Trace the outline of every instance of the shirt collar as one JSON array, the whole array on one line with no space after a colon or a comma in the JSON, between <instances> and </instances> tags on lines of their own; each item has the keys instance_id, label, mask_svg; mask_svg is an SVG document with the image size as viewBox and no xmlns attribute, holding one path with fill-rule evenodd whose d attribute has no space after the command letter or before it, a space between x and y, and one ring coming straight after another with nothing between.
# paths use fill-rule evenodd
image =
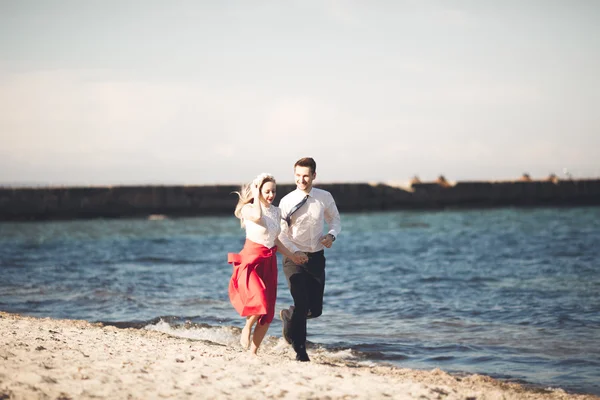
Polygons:
<instances>
[{"instance_id":1,"label":"shirt collar","mask_svg":"<svg viewBox=\"0 0 600 400\"><path fill-rule=\"evenodd\" d=\"M305 192L298 189L295 190L303 197L307 194L308 194L309 197L314 197L314 187L312 187L309 193L306 193Z\"/></svg>"}]
</instances>

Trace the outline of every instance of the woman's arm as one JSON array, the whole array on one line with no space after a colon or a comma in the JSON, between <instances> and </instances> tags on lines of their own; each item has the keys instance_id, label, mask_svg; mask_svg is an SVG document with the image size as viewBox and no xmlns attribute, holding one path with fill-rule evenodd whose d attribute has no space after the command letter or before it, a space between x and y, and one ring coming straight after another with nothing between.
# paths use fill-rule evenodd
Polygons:
<instances>
[{"instance_id":1,"label":"woman's arm","mask_svg":"<svg viewBox=\"0 0 600 400\"><path fill-rule=\"evenodd\" d=\"M245 220L251 221L255 223L260 223L262 216L262 209L260 205L260 197L261 197L259 189L257 185L253 181L251 189L253 197L253 203L246 204L242 210L242 215Z\"/></svg>"}]
</instances>

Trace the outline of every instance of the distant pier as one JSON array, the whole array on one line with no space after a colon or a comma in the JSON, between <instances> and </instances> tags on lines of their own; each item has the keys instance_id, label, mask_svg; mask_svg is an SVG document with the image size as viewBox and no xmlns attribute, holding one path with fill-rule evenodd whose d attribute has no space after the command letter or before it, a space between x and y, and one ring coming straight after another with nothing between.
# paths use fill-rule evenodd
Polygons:
<instances>
[{"instance_id":1,"label":"distant pier","mask_svg":"<svg viewBox=\"0 0 600 400\"><path fill-rule=\"evenodd\" d=\"M0 186L0 221L54 220L63 219L142 217L149 218L219 215L232 215L237 199L233 191L239 190L239 185L156 186L57 187L15 188ZM426 210L468 208L600 205L600 179L565 180L551 179L535 181L526 176L516 181L461 181L451 184L442 177L435 182L421 182L414 178L409 188L401 188L385 184L351 183L335 183L314 185L332 193L341 212L381 211L388 210ZM291 184L278 184L278 199L296 188Z\"/></svg>"}]
</instances>

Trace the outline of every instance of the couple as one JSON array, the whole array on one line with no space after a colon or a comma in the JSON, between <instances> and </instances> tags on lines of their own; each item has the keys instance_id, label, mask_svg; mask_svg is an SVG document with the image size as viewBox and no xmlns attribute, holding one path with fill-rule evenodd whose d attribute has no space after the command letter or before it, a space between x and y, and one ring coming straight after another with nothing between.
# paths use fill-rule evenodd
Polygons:
<instances>
[{"instance_id":1,"label":"couple","mask_svg":"<svg viewBox=\"0 0 600 400\"><path fill-rule=\"evenodd\" d=\"M340 216L333 198L329 192L312 187L316 176L316 164L313 158L302 158L295 163L294 170L296 189L281 199L279 208L273 205L276 193L276 182L271 174L261 174L250 183L242 187L235 213L246 230L246 241L240 254L228 253L228 262L233 264L233 272L229 284L229 297L234 307L242 317L246 317L246 323L242 331L240 344L255 355L274 317L277 291L277 251L283 254L283 268L294 303L292 307L280 311L284 339L294 347L297 361L310 361L306 349L306 327L307 319L321 316L325 281L325 266L324 247L330 248L341 230ZM326 222L328 226L328 234L322 235Z\"/></svg>"}]
</instances>

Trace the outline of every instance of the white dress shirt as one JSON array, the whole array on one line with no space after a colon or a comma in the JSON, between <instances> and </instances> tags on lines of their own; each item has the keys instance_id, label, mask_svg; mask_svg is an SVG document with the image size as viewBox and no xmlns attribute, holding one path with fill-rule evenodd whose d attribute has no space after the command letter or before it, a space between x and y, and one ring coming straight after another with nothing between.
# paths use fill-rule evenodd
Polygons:
<instances>
[{"instance_id":1,"label":"white dress shirt","mask_svg":"<svg viewBox=\"0 0 600 400\"><path fill-rule=\"evenodd\" d=\"M262 214L260 223L256 223L250 220L246 219L246 217L251 211L251 204L246 204L242 209L242 217L243 217L246 230L246 238L254 242L262 245L268 248L272 248L275 244L275 240L279 235L281 228L280 222L281 218L281 213L278 207L271 205L268 208L261 204Z\"/></svg>"},{"instance_id":2,"label":"white dress shirt","mask_svg":"<svg viewBox=\"0 0 600 400\"><path fill-rule=\"evenodd\" d=\"M331 194L327 191L313 187L305 204L293 214L291 224L288 228L285 218L293 207L300 202L307 195L302 191L297 189L283 197L279 204L282 216L281 225L281 232L279 236L280 241L291 251L314 252L322 250L324 247L321 241L324 235L325 221L328 226L328 233L337 237L341 230L341 225L340 216L334 200Z\"/></svg>"}]
</instances>

